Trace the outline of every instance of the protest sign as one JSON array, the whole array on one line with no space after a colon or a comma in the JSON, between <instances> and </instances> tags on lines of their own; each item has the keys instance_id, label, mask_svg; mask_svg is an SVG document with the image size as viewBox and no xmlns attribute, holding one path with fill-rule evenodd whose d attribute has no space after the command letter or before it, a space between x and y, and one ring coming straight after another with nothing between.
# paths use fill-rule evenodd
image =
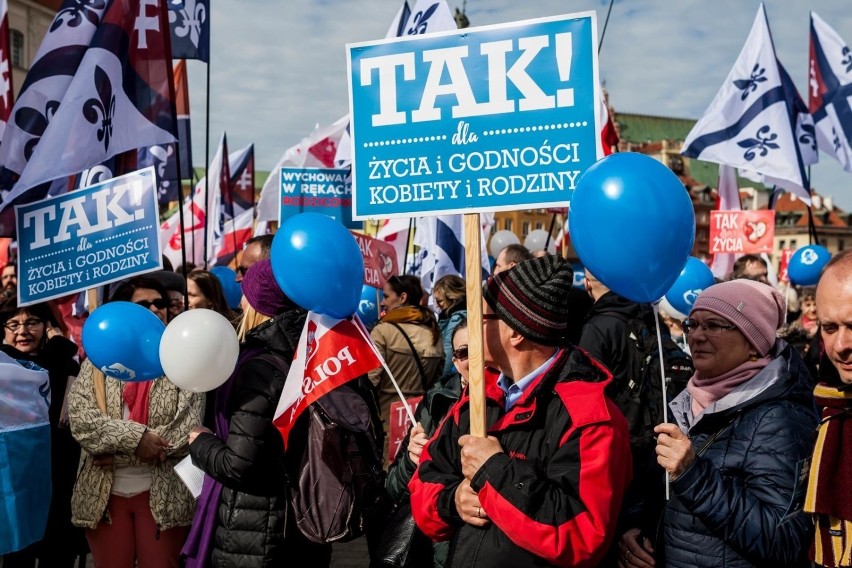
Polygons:
<instances>
[{"instance_id":1,"label":"protest sign","mask_svg":"<svg viewBox=\"0 0 852 568\"><path fill-rule=\"evenodd\" d=\"M348 169L281 167L280 175L279 226L288 218L299 213L306 212L321 213L333 218L348 228L359 228L361 223L352 221L352 193Z\"/></svg>"},{"instance_id":2,"label":"protest sign","mask_svg":"<svg viewBox=\"0 0 852 568\"><path fill-rule=\"evenodd\" d=\"M32 203L15 207L19 246L18 289L19 305L27 305L63 296L161 268L156 180L154 166L102 182L90 187Z\"/></svg>"},{"instance_id":3,"label":"protest sign","mask_svg":"<svg viewBox=\"0 0 852 568\"><path fill-rule=\"evenodd\" d=\"M790 281L788 271L789 264L795 249L789 248L785 248L780 250L780 255L778 277L778 282L789 283Z\"/></svg>"},{"instance_id":4,"label":"protest sign","mask_svg":"<svg viewBox=\"0 0 852 568\"><path fill-rule=\"evenodd\" d=\"M710 253L733 253L754 254L771 253L773 249L775 222L775 210L733 210L731 211L710 211Z\"/></svg>"},{"instance_id":5,"label":"protest sign","mask_svg":"<svg viewBox=\"0 0 852 568\"><path fill-rule=\"evenodd\" d=\"M352 146L353 218L409 216L420 214L474 213L486 211L567 206L579 175L602 155L598 133L599 93L596 18L591 12L491 26L347 45L348 56Z\"/></svg>"},{"instance_id":6,"label":"protest sign","mask_svg":"<svg viewBox=\"0 0 852 568\"><path fill-rule=\"evenodd\" d=\"M386 457L389 463L393 462L399 450L404 439L412 425L409 420L409 415L406 406L413 412L422 399L422 395L413 397L407 398L405 402L399 401L395 401L390 404L390 413L388 433L388 454Z\"/></svg>"},{"instance_id":7,"label":"protest sign","mask_svg":"<svg viewBox=\"0 0 852 568\"><path fill-rule=\"evenodd\" d=\"M356 232L351 231L360 249L364 263L364 284L381 290L388 278L398 273L396 252L393 245L381 240L372 238Z\"/></svg>"}]
</instances>

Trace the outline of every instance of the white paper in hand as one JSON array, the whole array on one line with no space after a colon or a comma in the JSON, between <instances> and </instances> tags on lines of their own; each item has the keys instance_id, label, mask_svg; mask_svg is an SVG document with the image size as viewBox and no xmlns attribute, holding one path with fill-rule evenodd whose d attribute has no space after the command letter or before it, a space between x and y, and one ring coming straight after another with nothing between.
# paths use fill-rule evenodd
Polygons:
<instances>
[{"instance_id":1,"label":"white paper in hand","mask_svg":"<svg viewBox=\"0 0 852 568\"><path fill-rule=\"evenodd\" d=\"M174 466L174 470L196 499L200 496L204 478L204 471L193 464L189 455Z\"/></svg>"}]
</instances>

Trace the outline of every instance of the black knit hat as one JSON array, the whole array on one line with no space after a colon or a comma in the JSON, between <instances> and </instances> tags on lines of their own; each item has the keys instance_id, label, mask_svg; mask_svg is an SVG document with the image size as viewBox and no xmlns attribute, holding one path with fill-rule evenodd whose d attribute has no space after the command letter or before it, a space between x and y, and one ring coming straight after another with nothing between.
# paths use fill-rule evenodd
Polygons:
<instances>
[{"instance_id":1,"label":"black knit hat","mask_svg":"<svg viewBox=\"0 0 852 568\"><path fill-rule=\"evenodd\" d=\"M564 338L568 317L568 295L573 283L573 271L569 263L563 258L553 255L547 255L522 262L510 269L496 274L485 284L483 294L485 300L494 312L513 329L529 340L545 345L557 345Z\"/></svg>"}]
</instances>

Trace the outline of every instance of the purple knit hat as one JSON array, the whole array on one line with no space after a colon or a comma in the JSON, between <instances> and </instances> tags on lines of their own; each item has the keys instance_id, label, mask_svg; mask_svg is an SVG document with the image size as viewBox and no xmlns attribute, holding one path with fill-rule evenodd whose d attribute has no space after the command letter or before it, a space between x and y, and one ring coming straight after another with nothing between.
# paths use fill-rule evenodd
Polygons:
<instances>
[{"instance_id":1,"label":"purple knit hat","mask_svg":"<svg viewBox=\"0 0 852 568\"><path fill-rule=\"evenodd\" d=\"M715 284L701 292L690 311L690 318L695 311L702 310L711 312L724 318L737 327L757 350L760 356L765 356L776 342L776 331L785 321L785 307L782 295L771 286L763 283L746 279L736 279L731 281Z\"/></svg>"},{"instance_id":2,"label":"purple knit hat","mask_svg":"<svg viewBox=\"0 0 852 568\"><path fill-rule=\"evenodd\" d=\"M242 292L248 302L254 310L266 316L273 317L295 307L294 303L285 295L276 282L269 259L264 259L255 263L247 270L241 283Z\"/></svg>"}]
</instances>

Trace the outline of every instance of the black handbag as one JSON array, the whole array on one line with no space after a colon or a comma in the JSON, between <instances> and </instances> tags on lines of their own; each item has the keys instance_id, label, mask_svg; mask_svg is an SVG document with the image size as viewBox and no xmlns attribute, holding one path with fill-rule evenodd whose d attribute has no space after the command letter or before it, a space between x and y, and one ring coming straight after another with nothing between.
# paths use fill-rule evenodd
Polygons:
<instances>
[{"instance_id":1,"label":"black handbag","mask_svg":"<svg viewBox=\"0 0 852 568\"><path fill-rule=\"evenodd\" d=\"M377 565L386 568L424 568L432 566L432 541L418 529L412 515L410 500L406 499L392 511L387 520L376 553Z\"/></svg>"}]
</instances>

